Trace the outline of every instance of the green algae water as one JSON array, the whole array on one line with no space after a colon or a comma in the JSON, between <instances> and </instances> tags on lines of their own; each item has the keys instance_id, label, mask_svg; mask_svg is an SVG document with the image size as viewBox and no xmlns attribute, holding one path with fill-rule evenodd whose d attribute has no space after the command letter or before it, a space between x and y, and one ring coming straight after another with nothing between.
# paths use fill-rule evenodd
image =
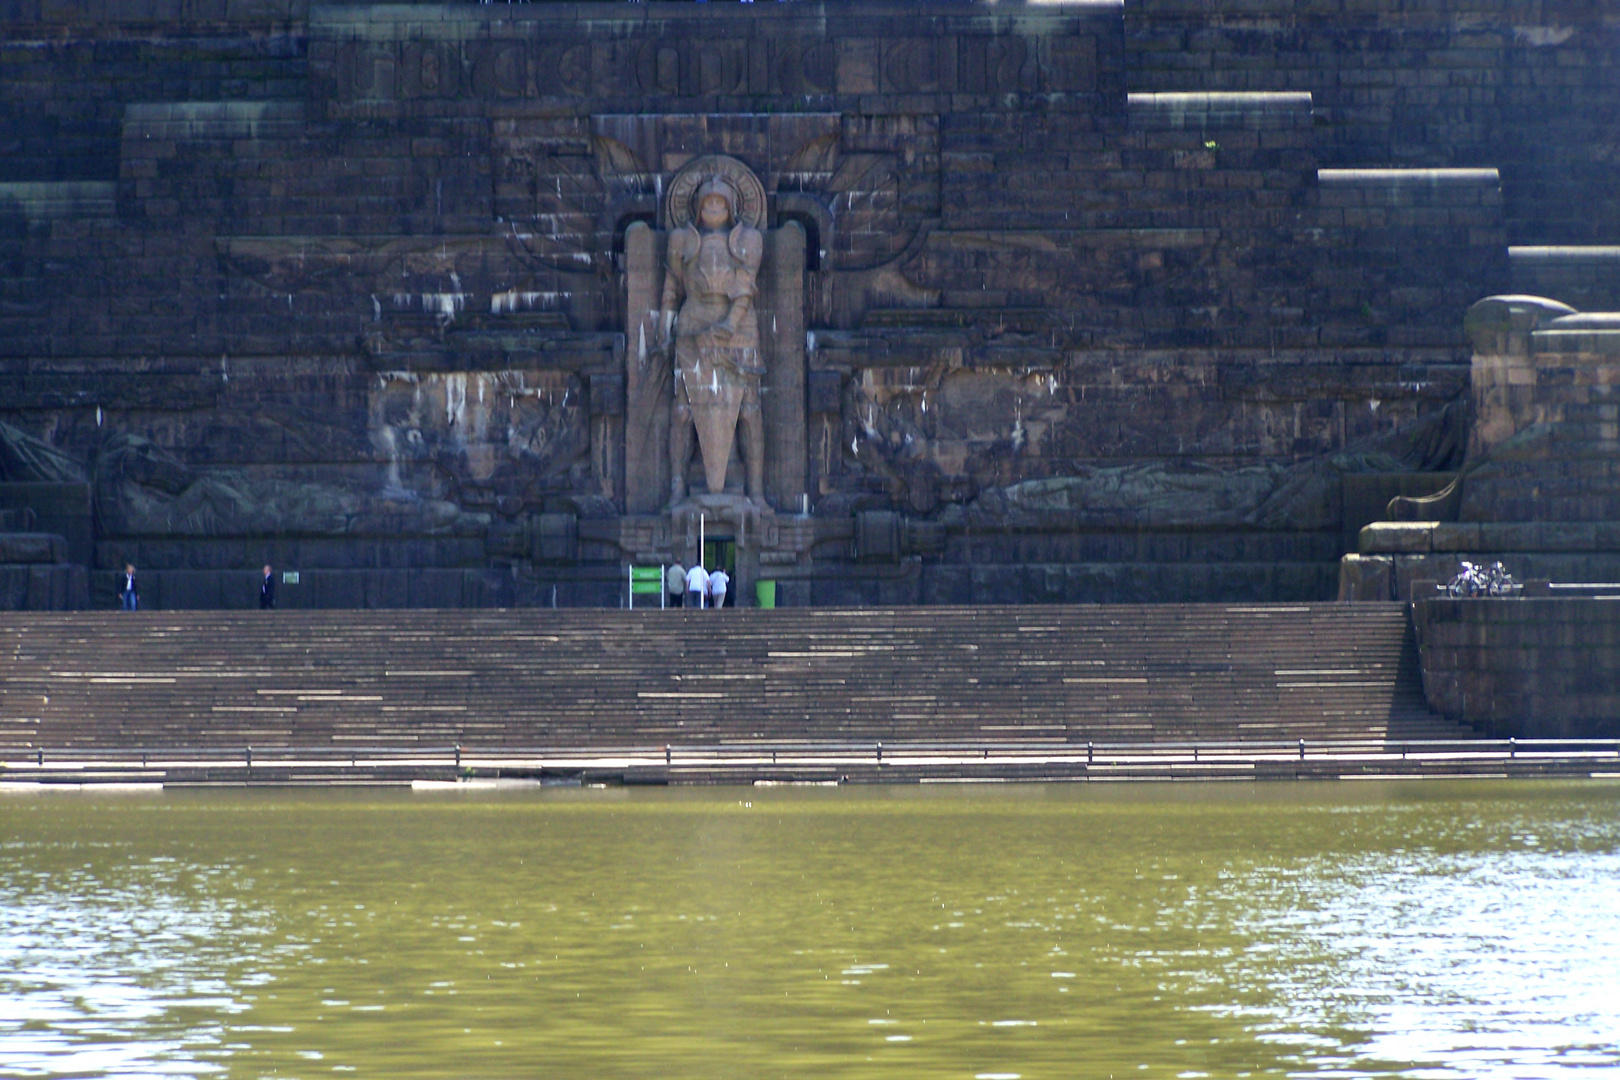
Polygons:
<instances>
[{"instance_id":1,"label":"green algae water","mask_svg":"<svg viewBox=\"0 0 1620 1080\"><path fill-rule=\"evenodd\" d=\"M0 1077L261 1077L924 1078L946 1080L1288 1076L1535 1077L1594 1075L1620 1069L1620 784L1471 782L1286 785L1017 785L863 789L543 790L498 793L349 791L0 795Z\"/></svg>"}]
</instances>

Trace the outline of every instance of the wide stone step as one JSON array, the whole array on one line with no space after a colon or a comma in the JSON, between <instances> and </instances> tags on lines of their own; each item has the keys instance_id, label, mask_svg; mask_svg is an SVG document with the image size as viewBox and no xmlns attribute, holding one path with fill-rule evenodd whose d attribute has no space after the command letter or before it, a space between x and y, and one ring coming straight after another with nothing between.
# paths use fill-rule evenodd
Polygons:
<instances>
[{"instance_id":1,"label":"wide stone step","mask_svg":"<svg viewBox=\"0 0 1620 1080\"><path fill-rule=\"evenodd\" d=\"M1426 709L1405 612L1397 605L1208 605L679 611L333 611L17 614L0 620L0 749L74 745L207 746L461 743L514 746L710 742L756 738L993 739L1029 736L1085 741L1271 740L1466 735Z\"/></svg>"}]
</instances>

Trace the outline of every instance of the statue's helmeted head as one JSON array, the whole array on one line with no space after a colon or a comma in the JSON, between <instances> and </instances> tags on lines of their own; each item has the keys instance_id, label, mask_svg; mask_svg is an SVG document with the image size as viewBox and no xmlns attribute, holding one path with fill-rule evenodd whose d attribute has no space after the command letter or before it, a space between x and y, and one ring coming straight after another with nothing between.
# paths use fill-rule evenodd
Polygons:
<instances>
[{"instance_id":1,"label":"statue's helmeted head","mask_svg":"<svg viewBox=\"0 0 1620 1080\"><path fill-rule=\"evenodd\" d=\"M693 218L708 229L722 228L737 222L739 197L735 187L721 176L711 176L699 186L693 196Z\"/></svg>"}]
</instances>

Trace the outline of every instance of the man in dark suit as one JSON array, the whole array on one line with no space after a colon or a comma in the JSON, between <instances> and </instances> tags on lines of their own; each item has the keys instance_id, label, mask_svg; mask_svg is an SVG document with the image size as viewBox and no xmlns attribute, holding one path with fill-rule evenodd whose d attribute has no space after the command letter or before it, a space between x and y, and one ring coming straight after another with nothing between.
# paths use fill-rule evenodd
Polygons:
<instances>
[{"instance_id":1,"label":"man in dark suit","mask_svg":"<svg viewBox=\"0 0 1620 1080\"><path fill-rule=\"evenodd\" d=\"M259 601L260 608L268 610L275 608L276 585L271 565L266 564L263 568L263 573Z\"/></svg>"}]
</instances>

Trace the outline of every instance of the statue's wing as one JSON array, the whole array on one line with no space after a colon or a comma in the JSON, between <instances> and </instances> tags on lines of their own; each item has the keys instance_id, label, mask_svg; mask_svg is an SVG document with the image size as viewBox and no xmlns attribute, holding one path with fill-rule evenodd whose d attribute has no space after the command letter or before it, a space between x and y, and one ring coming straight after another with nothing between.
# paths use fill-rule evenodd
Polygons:
<instances>
[{"instance_id":1,"label":"statue's wing","mask_svg":"<svg viewBox=\"0 0 1620 1080\"><path fill-rule=\"evenodd\" d=\"M895 154L852 153L845 154L824 189L831 215L837 225L836 234L823 240L831 267L840 270L868 270L886 264L906 250L917 231L920 219L938 212L925 197L920 205L903 211L901 192L910 187L938 187L918 181Z\"/></svg>"},{"instance_id":2,"label":"statue's wing","mask_svg":"<svg viewBox=\"0 0 1620 1080\"><path fill-rule=\"evenodd\" d=\"M611 237L602 237L602 220L608 197L589 145L559 147L546 142L513 138L501 144L495 208L512 251L532 266L568 274L612 272Z\"/></svg>"}]
</instances>

